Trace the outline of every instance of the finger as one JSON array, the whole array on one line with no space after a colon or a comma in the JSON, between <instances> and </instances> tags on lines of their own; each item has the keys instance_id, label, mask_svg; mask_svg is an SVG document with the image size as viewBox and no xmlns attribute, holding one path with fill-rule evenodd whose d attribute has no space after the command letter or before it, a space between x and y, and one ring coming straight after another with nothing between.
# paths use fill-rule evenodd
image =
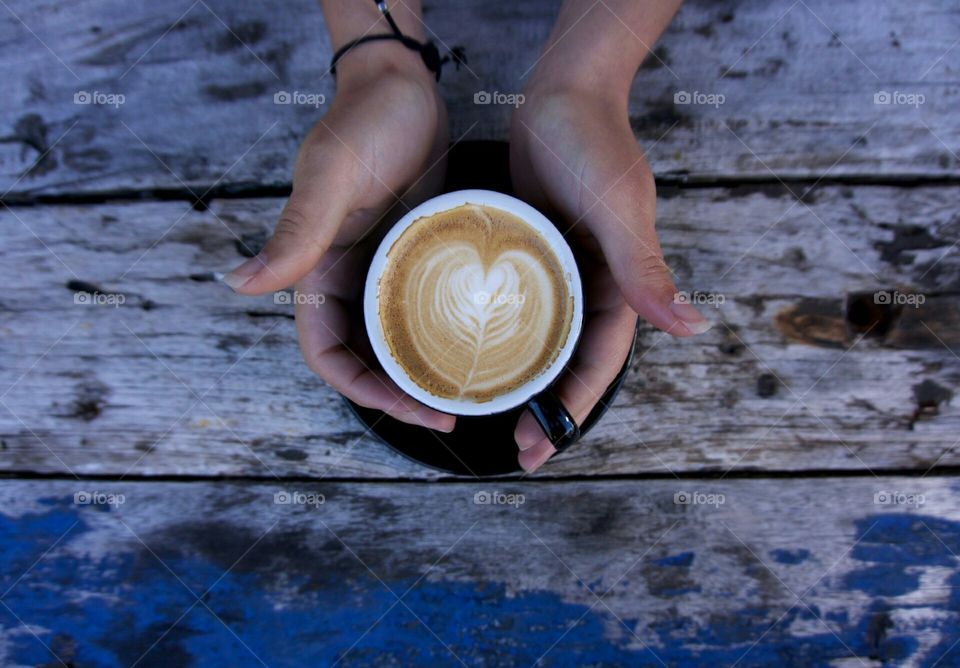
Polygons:
<instances>
[{"instance_id":1,"label":"finger","mask_svg":"<svg viewBox=\"0 0 960 668\"><path fill-rule=\"evenodd\" d=\"M350 275L350 271L331 271L334 264L343 259L344 249L326 254L314 272L297 284L297 291L302 295L318 295L317 299L299 299L295 307L297 332L302 354L309 368L340 393L361 406L383 411L403 422L448 432L455 427L455 418L427 407L406 394L382 371L372 369L359 342L365 341L365 333L351 337L351 322L345 302L340 295L323 293L324 286L337 291L336 280L325 280L328 274Z\"/></svg>"},{"instance_id":2,"label":"finger","mask_svg":"<svg viewBox=\"0 0 960 668\"><path fill-rule=\"evenodd\" d=\"M224 282L239 293L252 295L283 289L307 274L317 263L329 247L345 214L343 207L337 207L335 199L325 197L324 188L305 188L293 191L281 214L273 235L261 251L246 261L224 277Z\"/></svg>"},{"instance_id":3,"label":"finger","mask_svg":"<svg viewBox=\"0 0 960 668\"><path fill-rule=\"evenodd\" d=\"M309 367L342 395L361 406L382 411L401 422L445 432L451 432L456 424L454 416L441 413L421 404L405 393L383 372L370 370L356 353L345 344L335 344L327 348L314 352L304 347L303 352Z\"/></svg>"},{"instance_id":4,"label":"finger","mask_svg":"<svg viewBox=\"0 0 960 668\"><path fill-rule=\"evenodd\" d=\"M533 473L552 457L556 452L556 448L548 441L544 441L531 448L520 453L518 459L520 466L528 473Z\"/></svg>"},{"instance_id":5,"label":"finger","mask_svg":"<svg viewBox=\"0 0 960 668\"><path fill-rule=\"evenodd\" d=\"M356 192L351 156L333 144L322 133L303 142L297 157L297 163L294 169L293 189L270 238L261 251L225 276L223 281L239 293L253 295L286 288L307 274L317 263L333 242L341 225L351 210Z\"/></svg>"},{"instance_id":6,"label":"finger","mask_svg":"<svg viewBox=\"0 0 960 668\"><path fill-rule=\"evenodd\" d=\"M633 340L636 316L614 288L613 297L619 302L619 306L597 313L587 323L576 355L568 371L562 376L555 389L558 398L578 424L582 424L620 372ZM529 411L525 411L518 422L514 436L520 450L520 463L526 470L531 472L544 463L555 450L536 420Z\"/></svg>"},{"instance_id":7,"label":"finger","mask_svg":"<svg viewBox=\"0 0 960 668\"><path fill-rule=\"evenodd\" d=\"M710 323L692 306L677 299L677 290L665 261L655 230L656 200L655 185L651 173L637 162L606 194L594 200L584 219L599 242L612 273L625 299L634 311L653 325L677 337L689 336L705 332L710 328Z\"/></svg>"}]
</instances>

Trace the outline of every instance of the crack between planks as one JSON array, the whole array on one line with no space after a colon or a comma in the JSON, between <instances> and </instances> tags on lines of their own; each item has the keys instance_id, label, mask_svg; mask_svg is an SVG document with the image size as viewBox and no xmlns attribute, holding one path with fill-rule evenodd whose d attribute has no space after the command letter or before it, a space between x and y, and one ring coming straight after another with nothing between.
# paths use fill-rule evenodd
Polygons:
<instances>
[{"instance_id":1,"label":"crack between planks","mask_svg":"<svg viewBox=\"0 0 960 668\"><path fill-rule=\"evenodd\" d=\"M212 201L220 199L262 199L288 197L292 188L289 182L271 184L241 183L213 186L197 185L194 189L180 188L118 189L101 191L49 194L12 193L0 199L0 204L12 207L21 207L67 205L91 205L117 203L179 201L188 202L199 211L206 210ZM684 190L748 187L786 189L793 186L800 187L858 186L869 187L898 187L907 188L931 186L960 186L960 175L924 175L908 174L879 176L871 174L858 174L839 176L768 177L764 176L693 176L680 173L669 173L656 176L657 187ZM207 194L197 197L198 192Z\"/></svg>"},{"instance_id":2,"label":"crack between planks","mask_svg":"<svg viewBox=\"0 0 960 668\"><path fill-rule=\"evenodd\" d=\"M80 482L91 481L145 483L211 482L284 485L293 483L314 484L347 484L352 483L406 485L429 484L462 484L511 483L537 484L556 483L644 481L683 481L694 480L720 482L738 480L888 478L960 477L960 466L940 466L935 468L852 470L830 469L747 471L726 472L722 471L709 471L672 473L650 473L540 476L533 478L520 475L511 475L479 478L446 476L436 478L337 476L312 477L308 476L288 476L279 478L268 475L157 475L83 474L73 475L59 472L11 471L0 472L0 481L34 480Z\"/></svg>"}]
</instances>

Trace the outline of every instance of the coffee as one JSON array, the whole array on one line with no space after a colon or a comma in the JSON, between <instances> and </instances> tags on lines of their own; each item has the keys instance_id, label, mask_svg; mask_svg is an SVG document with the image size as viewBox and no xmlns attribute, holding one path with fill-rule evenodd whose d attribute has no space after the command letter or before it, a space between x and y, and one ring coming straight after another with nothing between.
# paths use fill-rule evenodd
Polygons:
<instances>
[{"instance_id":1,"label":"coffee","mask_svg":"<svg viewBox=\"0 0 960 668\"><path fill-rule=\"evenodd\" d=\"M512 214L490 206L467 204L416 219L391 245L378 287L379 319L390 354L413 383L434 396L482 403L521 387L550 368L567 341L575 311L563 266L548 242L537 229Z\"/></svg>"}]
</instances>

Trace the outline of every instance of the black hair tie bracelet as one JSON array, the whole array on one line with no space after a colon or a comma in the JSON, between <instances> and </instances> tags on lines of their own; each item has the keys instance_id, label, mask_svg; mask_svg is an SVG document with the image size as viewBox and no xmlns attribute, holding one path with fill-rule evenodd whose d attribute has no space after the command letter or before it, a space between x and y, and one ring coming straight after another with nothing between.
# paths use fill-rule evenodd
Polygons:
<instances>
[{"instance_id":1,"label":"black hair tie bracelet","mask_svg":"<svg viewBox=\"0 0 960 668\"><path fill-rule=\"evenodd\" d=\"M368 35L352 40L336 51L331 61L330 72L336 74L336 65L340 58L356 46L367 42L387 40L399 41L407 48L418 52L428 70L434 73L438 82L440 79L443 65L449 62L453 62L459 71L459 64L467 62L463 47L453 47L448 55L441 57L437 48L431 41L421 42L410 37L403 35L390 13L384 0L374 0L380 12L386 19L393 33Z\"/></svg>"}]
</instances>

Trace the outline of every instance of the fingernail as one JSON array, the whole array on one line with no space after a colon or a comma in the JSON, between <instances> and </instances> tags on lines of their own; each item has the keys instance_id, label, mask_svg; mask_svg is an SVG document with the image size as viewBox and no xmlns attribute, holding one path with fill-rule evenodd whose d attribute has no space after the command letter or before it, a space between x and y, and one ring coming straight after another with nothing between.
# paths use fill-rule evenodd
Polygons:
<instances>
[{"instance_id":1,"label":"fingernail","mask_svg":"<svg viewBox=\"0 0 960 668\"><path fill-rule=\"evenodd\" d=\"M410 412L418 422L424 427L431 430L449 433L453 428L447 426L450 422L445 415L426 409L416 409Z\"/></svg>"},{"instance_id":2,"label":"fingernail","mask_svg":"<svg viewBox=\"0 0 960 668\"><path fill-rule=\"evenodd\" d=\"M552 445L548 450L524 467L527 473L534 473L556 453L556 450Z\"/></svg>"},{"instance_id":3,"label":"fingernail","mask_svg":"<svg viewBox=\"0 0 960 668\"><path fill-rule=\"evenodd\" d=\"M223 277L223 282L236 291L256 275L262 268L266 266L266 258L260 253L244 262L232 271Z\"/></svg>"},{"instance_id":4,"label":"fingernail","mask_svg":"<svg viewBox=\"0 0 960 668\"><path fill-rule=\"evenodd\" d=\"M392 417L400 421L405 422L426 428L431 430L449 433L453 431L456 425L455 421L449 421L441 414L436 414L431 412L425 413L417 409L411 409L407 410L402 409L388 413Z\"/></svg>"},{"instance_id":5,"label":"fingernail","mask_svg":"<svg viewBox=\"0 0 960 668\"><path fill-rule=\"evenodd\" d=\"M525 450L535 445L544 438L544 433L535 420L531 417L523 416L515 434L515 439L520 449Z\"/></svg>"},{"instance_id":6,"label":"fingernail","mask_svg":"<svg viewBox=\"0 0 960 668\"><path fill-rule=\"evenodd\" d=\"M456 421L448 421L444 419L434 419L435 425L431 428L436 431L440 431L446 433L451 433L455 429L456 425Z\"/></svg>"},{"instance_id":7,"label":"fingernail","mask_svg":"<svg viewBox=\"0 0 960 668\"><path fill-rule=\"evenodd\" d=\"M712 325L699 311L690 304L673 302L670 308L674 315L681 320L686 328L694 335L703 333L711 329Z\"/></svg>"}]
</instances>

